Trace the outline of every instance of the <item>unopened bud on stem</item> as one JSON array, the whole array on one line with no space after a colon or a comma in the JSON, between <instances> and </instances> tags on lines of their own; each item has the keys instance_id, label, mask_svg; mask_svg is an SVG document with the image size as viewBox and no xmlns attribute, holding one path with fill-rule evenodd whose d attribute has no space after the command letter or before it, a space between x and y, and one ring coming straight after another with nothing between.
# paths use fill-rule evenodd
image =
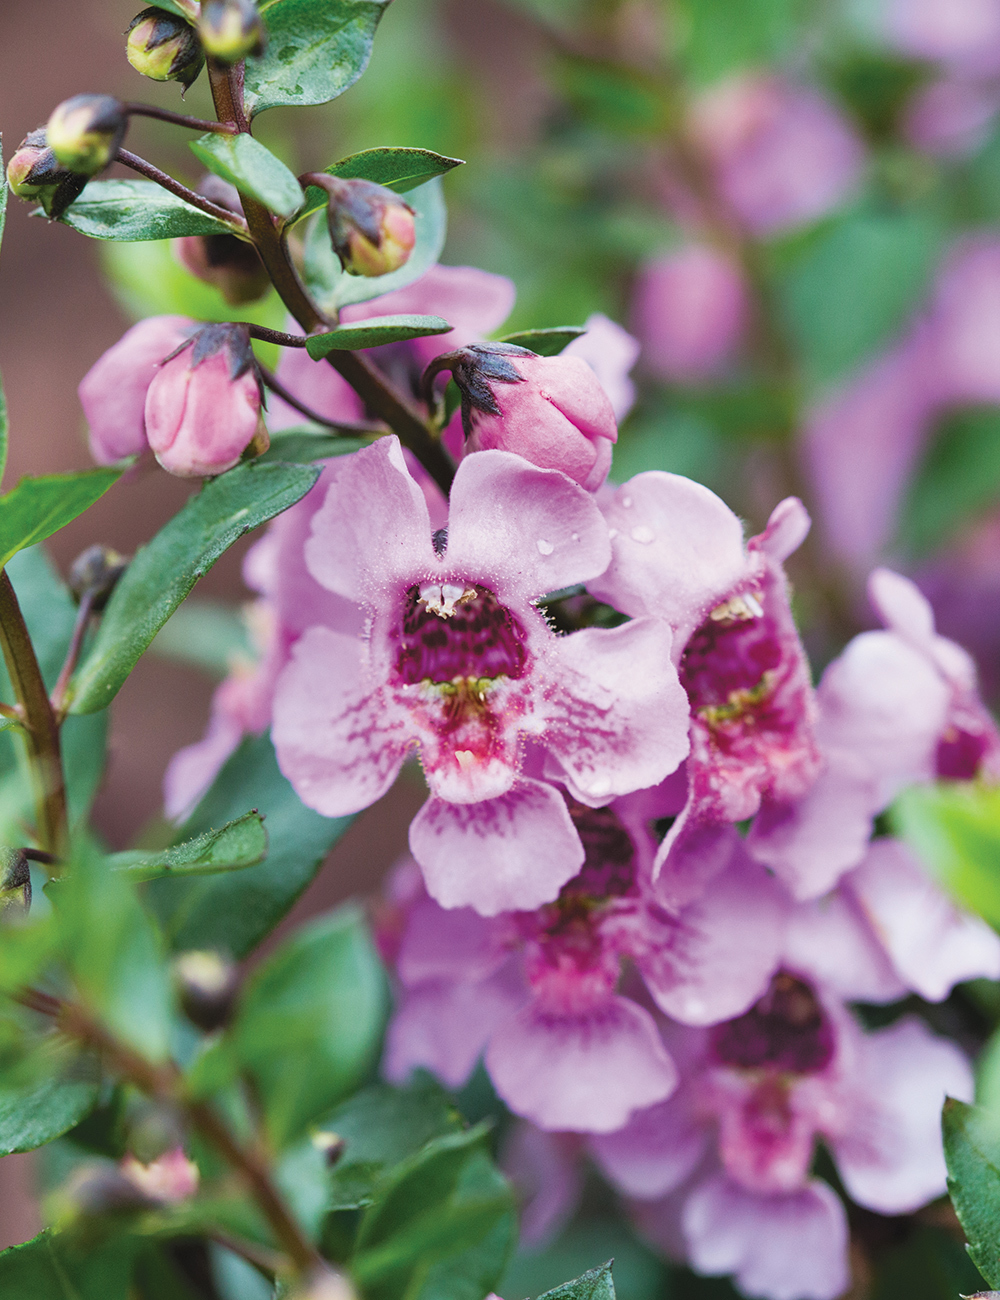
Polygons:
<instances>
[{"instance_id":1,"label":"unopened bud on stem","mask_svg":"<svg viewBox=\"0 0 1000 1300\"><path fill-rule=\"evenodd\" d=\"M48 216L58 217L81 192L87 181L87 176L69 171L58 162L52 149L48 147L45 128L39 128L28 135L9 160L7 167L7 178L10 189L16 197L26 200L39 200Z\"/></svg>"},{"instance_id":2,"label":"unopened bud on stem","mask_svg":"<svg viewBox=\"0 0 1000 1300\"><path fill-rule=\"evenodd\" d=\"M306 1281L290 1293L289 1300L357 1300L357 1294L345 1275L331 1268L314 1271Z\"/></svg>"},{"instance_id":3,"label":"unopened bud on stem","mask_svg":"<svg viewBox=\"0 0 1000 1300\"><path fill-rule=\"evenodd\" d=\"M323 173L306 173L301 179L304 184L320 187L328 193L328 222L333 246L346 272L369 277L381 276L396 270L407 262L415 243L415 219L413 209L392 190L363 179L343 179Z\"/></svg>"},{"instance_id":4,"label":"unopened bud on stem","mask_svg":"<svg viewBox=\"0 0 1000 1300\"><path fill-rule=\"evenodd\" d=\"M186 236L173 241L174 255L183 267L198 278L217 287L229 305L238 306L258 299L270 289L271 281L253 244L228 233L202 236ZM242 216L242 206L237 189L221 179L209 174L198 184L197 191L218 205Z\"/></svg>"},{"instance_id":5,"label":"unopened bud on stem","mask_svg":"<svg viewBox=\"0 0 1000 1300\"><path fill-rule=\"evenodd\" d=\"M216 951L193 950L180 954L175 960L173 969L181 1005L188 1018L196 1025L207 1032L223 1027L230 1019L238 986L238 974L235 966Z\"/></svg>"},{"instance_id":6,"label":"unopened bud on stem","mask_svg":"<svg viewBox=\"0 0 1000 1300\"><path fill-rule=\"evenodd\" d=\"M133 19L127 30L127 58L131 65L141 74L157 81L179 81L186 90L199 75L205 60L204 50L194 28L182 18L157 7L151 7L144 10Z\"/></svg>"},{"instance_id":7,"label":"unopened bud on stem","mask_svg":"<svg viewBox=\"0 0 1000 1300\"><path fill-rule=\"evenodd\" d=\"M89 594L91 612L100 612L105 606L116 584L127 568L129 560L110 547L96 544L83 551L74 561L68 574L68 585L78 604Z\"/></svg>"},{"instance_id":8,"label":"unopened bud on stem","mask_svg":"<svg viewBox=\"0 0 1000 1300\"><path fill-rule=\"evenodd\" d=\"M114 97L103 95L77 95L59 104L51 115L46 128L47 142L59 163L73 171L91 177L103 170L114 160L126 131L127 117L124 105Z\"/></svg>"},{"instance_id":9,"label":"unopened bud on stem","mask_svg":"<svg viewBox=\"0 0 1000 1300\"><path fill-rule=\"evenodd\" d=\"M253 0L208 0L202 7L198 22L198 30L204 50L212 58L224 65L236 64L248 56L260 56L266 47L267 39L266 29Z\"/></svg>"}]
</instances>

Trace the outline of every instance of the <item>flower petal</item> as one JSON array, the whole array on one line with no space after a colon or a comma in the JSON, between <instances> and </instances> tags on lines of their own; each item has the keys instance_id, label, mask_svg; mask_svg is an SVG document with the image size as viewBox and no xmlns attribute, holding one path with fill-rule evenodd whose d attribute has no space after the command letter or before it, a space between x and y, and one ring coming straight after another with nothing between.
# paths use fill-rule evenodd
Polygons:
<instances>
[{"instance_id":1,"label":"flower petal","mask_svg":"<svg viewBox=\"0 0 1000 1300\"><path fill-rule=\"evenodd\" d=\"M624 1126L614 1132L596 1135L590 1139L590 1149L605 1176L626 1195L644 1199L658 1198L671 1192L685 1180L701 1160L710 1136L710 1130L696 1118L688 1090L678 1090L670 1098L651 1107L634 1111Z\"/></svg>"},{"instance_id":2,"label":"flower petal","mask_svg":"<svg viewBox=\"0 0 1000 1300\"><path fill-rule=\"evenodd\" d=\"M276 686L272 735L279 766L305 804L326 816L353 814L375 802L393 783L413 737L408 718L381 689L371 690L364 668L364 644L357 639L321 626L309 629L296 644Z\"/></svg>"},{"instance_id":3,"label":"flower petal","mask_svg":"<svg viewBox=\"0 0 1000 1300\"><path fill-rule=\"evenodd\" d=\"M676 1086L678 1072L666 1052L650 1014L626 998L611 996L587 1014L556 1018L533 1003L499 1027L493 1035L486 1056L486 1067L500 1096L514 1112L546 1129L608 1133L620 1127L634 1110L664 1099Z\"/></svg>"},{"instance_id":4,"label":"flower petal","mask_svg":"<svg viewBox=\"0 0 1000 1300\"><path fill-rule=\"evenodd\" d=\"M471 907L486 917L504 911L533 909L556 898L561 887L578 872L584 861L584 850L561 795L551 786L539 781L521 779L506 795L472 804L451 804L432 796L410 824L410 848L421 867L429 894L444 908Z\"/></svg>"},{"instance_id":5,"label":"flower petal","mask_svg":"<svg viewBox=\"0 0 1000 1300\"><path fill-rule=\"evenodd\" d=\"M529 599L594 578L606 568L611 554L607 527L592 496L557 470L542 469L509 452L494 450L469 455L460 464L451 490L446 566L491 584L504 601L516 596Z\"/></svg>"}]
</instances>

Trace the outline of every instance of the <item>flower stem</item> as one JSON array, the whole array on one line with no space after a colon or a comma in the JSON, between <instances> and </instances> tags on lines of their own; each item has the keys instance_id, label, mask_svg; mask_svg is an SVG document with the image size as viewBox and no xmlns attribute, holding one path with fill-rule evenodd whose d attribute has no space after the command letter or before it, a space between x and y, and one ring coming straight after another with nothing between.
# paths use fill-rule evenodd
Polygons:
<instances>
[{"instance_id":1,"label":"flower stem","mask_svg":"<svg viewBox=\"0 0 1000 1300\"><path fill-rule=\"evenodd\" d=\"M152 105L140 103L126 103L125 110L129 116L144 116L200 131L231 135L237 133L237 128L229 123L202 119L179 113Z\"/></svg>"},{"instance_id":2,"label":"flower stem","mask_svg":"<svg viewBox=\"0 0 1000 1300\"><path fill-rule=\"evenodd\" d=\"M0 574L0 645L14 691L21 706L36 798L38 838L42 848L58 858L64 856L68 840L66 796L60 748L59 725L50 703L32 643L13 587L4 569Z\"/></svg>"},{"instance_id":3,"label":"flower stem","mask_svg":"<svg viewBox=\"0 0 1000 1300\"><path fill-rule=\"evenodd\" d=\"M50 705L59 724L65 716L65 698L70 679L77 663L93 610L94 593L88 590L82 594L69 647L57 680L50 697Z\"/></svg>"},{"instance_id":4,"label":"flower stem","mask_svg":"<svg viewBox=\"0 0 1000 1300\"><path fill-rule=\"evenodd\" d=\"M416 408L366 358L355 352L336 350L325 358L356 391L370 411L393 430L447 495L455 473L450 459ZM309 297L299 279L289 256L286 242L266 207L245 195L240 194L250 232L262 261L285 306L308 335L328 323ZM242 90L242 64L226 70L210 60L208 69L214 104L220 121L235 124L242 132L250 129L243 107Z\"/></svg>"},{"instance_id":5,"label":"flower stem","mask_svg":"<svg viewBox=\"0 0 1000 1300\"><path fill-rule=\"evenodd\" d=\"M296 397L264 366L257 361L257 369L266 387L309 420L345 436L360 436L381 434L386 432L385 426L379 424L331 420L315 411Z\"/></svg>"},{"instance_id":6,"label":"flower stem","mask_svg":"<svg viewBox=\"0 0 1000 1300\"><path fill-rule=\"evenodd\" d=\"M248 232L247 224L238 215L227 209L221 207L186 186L144 159L124 149L119 149L115 159L119 162L153 181L194 207L231 227L234 234L246 236Z\"/></svg>"}]
</instances>

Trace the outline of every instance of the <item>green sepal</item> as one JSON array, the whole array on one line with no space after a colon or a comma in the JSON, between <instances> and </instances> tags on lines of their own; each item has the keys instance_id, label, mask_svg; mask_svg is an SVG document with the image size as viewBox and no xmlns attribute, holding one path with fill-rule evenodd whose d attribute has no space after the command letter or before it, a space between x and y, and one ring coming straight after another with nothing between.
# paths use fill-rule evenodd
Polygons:
<instances>
[{"instance_id":1,"label":"green sepal","mask_svg":"<svg viewBox=\"0 0 1000 1300\"><path fill-rule=\"evenodd\" d=\"M150 642L198 580L238 538L296 503L314 484L320 471L310 466L249 463L243 464L205 484L144 548L137 552L110 599L91 649L72 679L68 694L71 713L89 713L109 705Z\"/></svg>"},{"instance_id":2,"label":"green sepal","mask_svg":"<svg viewBox=\"0 0 1000 1300\"><path fill-rule=\"evenodd\" d=\"M334 350L355 350L375 347L390 343L449 332L453 327L440 316L427 315L400 314L380 317L371 317L357 323L339 326L330 332L309 336L306 347L311 358L318 361Z\"/></svg>"},{"instance_id":3,"label":"green sepal","mask_svg":"<svg viewBox=\"0 0 1000 1300\"><path fill-rule=\"evenodd\" d=\"M143 881L168 876L189 876L241 870L263 861L267 854L268 840L263 818L258 812L251 812L217 830L211 830L178 845L158 851L127 851L113 854L107 859L110 870L124 872L132 881Z\"/></svg>"}]
</instances>

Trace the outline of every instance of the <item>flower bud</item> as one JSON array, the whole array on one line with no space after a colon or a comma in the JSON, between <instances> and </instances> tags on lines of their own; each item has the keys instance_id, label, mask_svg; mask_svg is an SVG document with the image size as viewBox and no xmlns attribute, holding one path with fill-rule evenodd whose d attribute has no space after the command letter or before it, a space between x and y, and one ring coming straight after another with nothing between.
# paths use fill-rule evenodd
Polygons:
<instances>
[{"instance_id":1,"label":"flower bud","mask_svg":"<svg viewBox=\"0 0 1000 1300\"><path fill-rule=\"evenodd\" d=\"M7 178L9 187L16 197L27 200L38 199L49 217L58 217L81 192L86 183L86 176L72 172L61 166L47 143L45 128L40 128L28 134L7 164Z\"/></svg>"},{"instance_id":2,"label":"flower bud","mask_svg":"<svg viewBox=\"0 0 1000 1300\"><path fill-rule=\"evenodd\" d=\"M288 1300L357 1300L357 1294L346 1276L331 1267L324 1267L313 1272L304 1283L289 1293Z\"/></svg>"},{"instance_id":3,"label":"flower bud","mask_svg":"<svg viewBox=\"0 0 1000 1300\"><path fill-rule=\"evenodd\" d=\"M204 64L204 52L194 28L182 18L157 7L151 7L144 10L133 19L127 30L127 58L131 65L141 74L157 81L179 81L186 90L198 76Z\"/></svg>"},{"instance_id":4,"label":"flower bud","mask_svg":"<svg viewBox=\"0 0 1000 1300\"><path fill-rule=\"evenodd\" d=\"M509 343L473 344L437 359L428 372L429 377L444 367L451 369L462 398L462 420L466 435L466 453L497 448L518 454L541 468L558 469L590 491L597 491L609 473L617 428L612 406L593 370L578 356L541 357Z\"/></svg>"},{"instance_id":5,"label":"flower bud","mask_svg":"<svg viewBox=\"0 0 1000 1300\"><path fill-rule=\"evenodd\" d=\"M146 436L159 464L170 472L183 477L217 475L233 467L252 443L261 450L267 449L267 432L261 416L262 393L246 326L236 324L215 324L202 327L159 366L147 390L144 410Z\"/></svg>"},{"instance_id":6,"label":"flower bud","mask_svg":"<svg viewBox=\"0 0 1000 1300\"><path fill-rule=\"evenodd\" d=\"M100 612L105 606L116 584L128 566L129 560L110 547L96 544L83 551L72 563L68 577L68 585L78 604L89 594L91 612Z\"/></svg>"},{"instance_id":7,"label":"flower bud","mask_svg":"<svg viewBox=\"0 0 1000 1300\"><path fill-rule=\"evenodd\" d=\"M230 66L249 56L258 56L263 53L267 42L267 32L253 0L210 0L203 4L198 22L198 30L205 52L219 63Z\"/></svg>"},{"instance_id":8,"label":"flower bud","mask_svg":"<svg viewBox=\"0 0 1000 1300\"><path fill-rule=\"evenodd\" d=\"M124 136L127 124L127 115L123 104L111 95L76 95L60 103L51 115L46 128L47 141L57 160L72 171L88 176L98 174L113 161Z\"/></svg>"},{"instance_id":9,"label":"flower bud","mask_svg":"<svg viewBox=\"0 0 1000 1300\"><path fill-rule=\"evenodd\" d=\"M58 1231L69 1232L78 1240L92 1240L110 1230L114 1223L158 1207L161 1203L142 1189L117 1166L106 1161L87 1161L77 1167L66 1181L47 1198L46 1215Z\"/></svg>"},{"instance_id":10,"label":"flower bud","mask_svg":"<svg viewBox=\"0 0 1000 1300\"><path fill-rule=\"evenodd\" d=\"M223 1027L230 1019L238 987L238 974L235 966L216 951L193 950L181 954L175 959L173 971L181 1005L188 1018L202 1030L209 1032Z\"/></svg>"},{"instance_id":11,"label":"flower bud","mask_svg":"<svg viewBox=\"0 0 1000 1300\"><path fill-rule=\"evenodd\" d=\"M178 262L193 275L219 289L228 304L238 306L258 299L270 289L270 278L253 244L229 234L216 234L205 236L189 236L173 240L173 252ZM220 206L242 215L242 205L236 187L208 173L198 185L198 192Z\"/></svg>"},{"instance_id":12,"label":"flower bud","mask_svg":"<svg viewBox=\"0 0 1000 1300\"><path fill-rule=\"evenodd\" d=\"M125 1178L143 1195L160 1204L177 1204L194 1196L198 1189L200 1178L199 1169L185 1154L179 1144L165 1151L150 1162L142 1162L132 1154L128 1154L121 1162L120 1169Z\"/></svg>"},{"instance_id":13,"label":"flower bud","mask_svg":"<svg viewBox=\"0 0 1000 1300\"><path fill-rule=\"evenodd\" d=\"M27 913L31 906L32 890L30 872L28 861L24 851L6 846L0 846L0 916L13 913Z\"/></svg>"},{"instance_id":14,"label":"flower bud","mask_svg":"<svg viewBox=\"0 0 1000 1300\"><path fill-rule=\"evenodd\" d=\"M332 243L345 271L351 274L374 277L395 271L409 260L415 241L415 222L413 209L391 190L366 180L329 177L322 173L310 173L307 178L309 183L319 184L328 191L328 222Z\"/></svg>"},{"instance_id":15,"label":"flower bud","mask_svg":"<svg viewBox=\"0 0 1000 1300\"><path fill-rule=\"evenodd\" d=\"M333 1167L338 1163L346 1148L347 1144L346 1139L334 1132L321 1130L313 1133L311 1139L312 1146L322 1153L329 1168Z\"/></svg>"}]
</instances>

